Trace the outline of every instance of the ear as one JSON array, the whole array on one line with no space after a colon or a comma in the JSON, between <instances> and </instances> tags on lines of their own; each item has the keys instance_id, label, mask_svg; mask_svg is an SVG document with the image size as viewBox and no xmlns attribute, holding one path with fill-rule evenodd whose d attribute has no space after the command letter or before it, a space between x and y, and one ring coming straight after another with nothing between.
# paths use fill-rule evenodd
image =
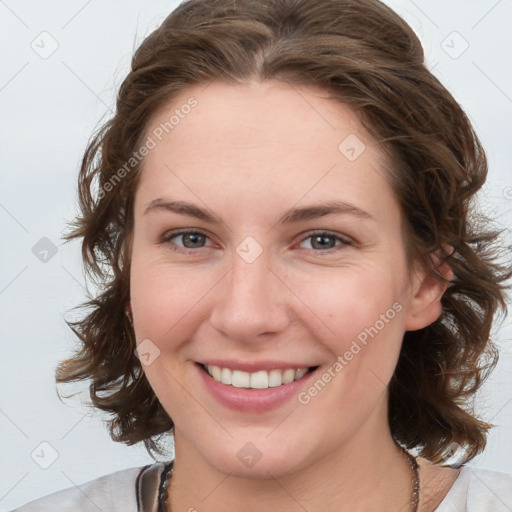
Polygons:
<instances>
[{"instance_id":1,"label":"ear","mask_svg":"<svg viewBox=\"0 0 512 512\"><path fill-rule=\"evenodd\" d=\"M451 255L453 252L453 247L446 245L443 247L444 255L439 251L430 255L429 261L417 265L412 279L411 290L411 295L406 312L405 327L406 331L412 331L424 328L437 320L442 315L442 309L441 298L448 287L453 277L453 273L446 260L446 254Z\"/></svg>"}]
</instances>

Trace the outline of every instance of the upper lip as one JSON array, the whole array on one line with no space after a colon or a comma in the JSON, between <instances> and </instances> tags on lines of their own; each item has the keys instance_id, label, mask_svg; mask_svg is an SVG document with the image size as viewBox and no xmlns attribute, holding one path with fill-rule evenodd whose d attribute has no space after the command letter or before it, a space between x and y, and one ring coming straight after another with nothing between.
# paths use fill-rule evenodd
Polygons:
<instances>
[{"instance_id":1,"label":"upper lip","mask_svg":"<svg viewBox=\"0 0 512 512\"><path fill-rule=\"evenodd\" d=\"M232 370L239 370L252 373L259 371L269 371L275 369L279 369L283 370L288 369L310 368L318 365L313 365L306 363L299 363L295 362L270 360L260 361L223 360L221 359L207 359L209 360L197 361L197 363L207 366L209 365L224 368L228 368Z\"/></svg>"}]
</instances>

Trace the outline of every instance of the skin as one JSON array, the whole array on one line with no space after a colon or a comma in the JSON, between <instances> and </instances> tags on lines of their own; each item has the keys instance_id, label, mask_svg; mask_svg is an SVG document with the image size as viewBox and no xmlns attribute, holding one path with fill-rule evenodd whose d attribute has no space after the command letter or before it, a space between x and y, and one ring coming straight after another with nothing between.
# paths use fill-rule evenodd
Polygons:
<instances>
[{"instance_id":1,"label":"skin","mask_svg":"<svg viewBox=\"0 0 512 512\"><path fill-rule=\"evenodd\" d=\"M392 439L387 420L388 385L397 362L404 332L427 326L440 316L443 288L422 265L407 266L400 207L386 179L386 157L348 106L326 99L327 93L313 87L298 87L274 80L239 86L217 83L190 87L156 114L146 129L148 135L193 96L199 103L146 156L135 200L131 272L131 305L137 342L149 339L161 352L144 370L151 386L175 424L175 465L170 488L170 510L275 510L390 511L408 510L411 491L411 471L408 461ZM219 404L207 391L198 376L195 360L217 357L228 359L298 361L305 366L320 365L325 372L367 326L372 326L395 303L401 310L306 406L294 398L273 410L259 414L231 410ZM442 500L458 473L420 461L422 481L421 510L432 510ZM326 215L284 226L277 222L288 208L325 203L336 198L367 212L371 219L347 213ZM161 209L143 212L157 198L190 202L223 220L217 224ZM367 146L357 159L349 161L337 147L351 133ZM264 252L250 264L235 251L248 235L254 238ZM263 456L252 468L242 464L236 454L250 441ZM181 235L161 241L175 230L187 228L205 235L196 246ZM327 250L313 243L312 230L329 231Z\"/></svg>"}]
</instances>

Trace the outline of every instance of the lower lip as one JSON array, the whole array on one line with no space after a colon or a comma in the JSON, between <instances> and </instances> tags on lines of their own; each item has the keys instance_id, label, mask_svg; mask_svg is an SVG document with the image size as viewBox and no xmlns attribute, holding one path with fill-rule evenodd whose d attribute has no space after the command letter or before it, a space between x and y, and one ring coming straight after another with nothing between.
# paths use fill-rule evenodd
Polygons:
<instances>
[{"instance_id":1,"label":"lower lip","mask_svg":"<svg viewBox=\"0 0 512 512\"><path fill-rule=\"evenodd\" d=\"M309 372L300 379L287 384L264 389L238 388L218 382L205 371L202 366L197 363L195 365L200 376L208 390L219 403L231 409L239 411L260 413L268 411L278 407L299 394L309 380L314 376L318 369Z\"/></svg>"}]
</instances>

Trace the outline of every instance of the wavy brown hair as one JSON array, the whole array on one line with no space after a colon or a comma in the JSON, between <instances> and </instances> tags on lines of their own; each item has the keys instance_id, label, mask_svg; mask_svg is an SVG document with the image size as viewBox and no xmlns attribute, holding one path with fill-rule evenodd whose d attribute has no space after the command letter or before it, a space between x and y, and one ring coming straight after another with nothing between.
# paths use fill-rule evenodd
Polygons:
<instances>
[{"instance_id":1,"label":"wavy brown hair","mask_svg":"<svg viewBox=\"0 0 512 512\"><path fill-rule=\"evenodd\" d=\"M506 311L505 283L512 273L499 259L499 232L489 230L487 221L473 209L472 198L486 180L487 166L484 151L461 107L425 66L422 45L410 27L392 10L376 0L192 0L182 2L136 50L128 73L118 92L115 115L96 133L87 146L79 174L79 212L64 240L82 239L82 254L87 274L98 283L101 293L81 306L90 309L80 321L66 322L80 339L80 347L57 367L57 383L89 379L92 404L113 415L109 429L114 440L131 444L144 441L149 451L161 452L158 437L172 430L173 422L155 396L134 353L135 333L125 313L130 295L130 261L134 198L142 163L131 160L144 142L149 122L155 112L193 84L215 81L243 85L249 80L281 80L293 85L310 85L322 87L334 101L351 105L368 131L389 155L388 179L401 206L407 229L406 242L409 262L429 259L439 253L453 270L453 278L442 298L443 313L436 322L418 331L406 332L398 364L389 386L389 424L396 441L435 463L445 460L446 451L456 443L463 447L465 463L483 450L490 425L478 418L473 409L473 397L497 362L497 349L490 336L493 319L498 310ZM434 267L436 278L443 279Z\"/></svg>"}]
</instances>

